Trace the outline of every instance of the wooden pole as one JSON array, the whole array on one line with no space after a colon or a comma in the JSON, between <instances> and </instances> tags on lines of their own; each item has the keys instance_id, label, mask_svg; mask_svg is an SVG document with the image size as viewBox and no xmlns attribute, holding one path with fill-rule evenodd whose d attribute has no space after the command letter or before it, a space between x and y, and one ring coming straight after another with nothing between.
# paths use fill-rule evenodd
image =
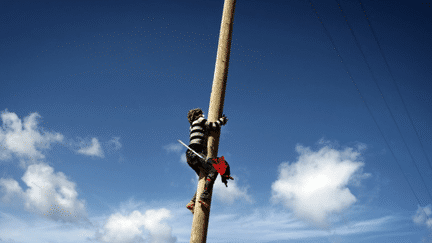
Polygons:
<instances>
[{"instance_id":1,"label":"wooden pole","mask_svg":"<svg viewBox=\"0 0 432 243\"><path fill-rule=\"evenodd\" d=\"M216 61L214 76L210 101L208 117L208 121L215 122L222 116L228 72L231 43L235 5L236 0L224 0L223 14L220 31ZM199 203L199 199L203 191L205 183L205 175L202 171L200 174L194 211L192 226L190 243L204 243L206 242L210 212L212 191L210 191L210 203L208 211ZM208 158L215 158L217 157L220 133L219 132L210 132L208 139Z\"/></svg>"}]
</instances>

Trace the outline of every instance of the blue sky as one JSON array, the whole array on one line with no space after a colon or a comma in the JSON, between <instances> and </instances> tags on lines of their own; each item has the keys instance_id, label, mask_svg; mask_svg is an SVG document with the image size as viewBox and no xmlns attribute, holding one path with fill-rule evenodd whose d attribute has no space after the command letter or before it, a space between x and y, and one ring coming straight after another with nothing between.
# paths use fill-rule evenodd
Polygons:
<instances>
[{"instance_id":1,"label":"blue sky","mask_svg":"<svg viewBox=\"0 0 432 243\"><path fill-rule=\"evenodd\" d=\"M237 1L224 111L230 121L222 128L219 152L229 161L234 179L225 187L218 178L215 184L207 242L432 242L432 166L432 132L431 65L432 5L418 1L401 1L390 4L377 1L304 1ZM207 115L215 64L223 1L123 1L5 1L0 9L2 32L0 39L0 108L1 112L0 147L0 242L189 242L193 215L185 208L197 187L197 177L185 161L185 149L176 140L188 141L187 111L200 106Z\"/></svg>"}]
</instances>

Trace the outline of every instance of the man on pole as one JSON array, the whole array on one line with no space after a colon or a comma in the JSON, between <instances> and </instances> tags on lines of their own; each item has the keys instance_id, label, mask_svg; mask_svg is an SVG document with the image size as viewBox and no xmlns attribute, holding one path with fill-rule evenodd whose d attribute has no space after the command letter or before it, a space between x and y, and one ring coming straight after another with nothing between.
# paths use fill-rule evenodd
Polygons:
<instances>
[{"instance_id":1,"label":"man on pole","mask_svg":"<svg viewBox=\"0 0 432 243\"><path fill-rule=\"evenodd\" d=\"M222 125L226 124L228 120L224 115L215 122L210 122L205 119L202 110L198 108L188 111L188 120L190 124L190 138L189 147L180 141L182 144L188 148L186 152L187 164L197 173L198 177L201 169L206 173L206 180L203 193L201 195L199 202L207 208L209 207L210 190L212 190L213 186L219 172L221 175L222 182L227 186L227 179L233 179L230 175L230 169L228 163L223 159L225 157L204 159L207 155L207 141L209 132L220 129ZM197 193L196 193L186 207L193 213L194 211L195 202Z\"/></svg>"}]
</instances>

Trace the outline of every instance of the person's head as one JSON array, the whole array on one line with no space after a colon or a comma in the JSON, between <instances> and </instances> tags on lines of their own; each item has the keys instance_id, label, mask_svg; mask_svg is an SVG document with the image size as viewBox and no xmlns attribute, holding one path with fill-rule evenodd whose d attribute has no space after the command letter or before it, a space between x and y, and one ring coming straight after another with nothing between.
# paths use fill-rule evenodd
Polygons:
<instances>
[{"instance_id":1,"label":"person's head","mask_svg":"<svg viewBox=\"0 0 432 243\"><path fill-rule=\"evenodd\" d=\"M204 116L204 115L201 109L200 108L196 108L191 110L188 112L188 120L191 125L192 123L192 122L199 118L199 117Z\"/></svg>"}]
</instances>

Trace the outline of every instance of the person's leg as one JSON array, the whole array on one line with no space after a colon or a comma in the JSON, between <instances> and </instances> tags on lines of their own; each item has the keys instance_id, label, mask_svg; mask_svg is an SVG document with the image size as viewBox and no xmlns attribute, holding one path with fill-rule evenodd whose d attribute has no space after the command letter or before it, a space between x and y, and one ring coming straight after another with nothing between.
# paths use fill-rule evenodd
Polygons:
<instances>
[{"instance_id":1,"label":"person's leg","mask_svg":"<svg viewBox=\"0 0 432 243\"><path fill-rule=\"evenodd\" d=\"M196 173L199 177L200 171L200 167L201 163L200 158L189 150L187 150L186 153L186 159L188 164Z\"/></svg>"},{"instance_id":2,"label":"person's leg","mask_svg":"<svg viewBox=\"0 0 432 243\"><path fill-rule=\"evenodd\" d=\"M207 175L213 173L217 173L217 171L213 165L215 160L214 158L209 158L205 160L200 159L200 166L204 171Z\"/></svg>"},{"instance_id":3,"label":"person's leg","mask_svg":"<svg viewBox=\"0 0 432 243\"><path fill-rule=\"evenodd\" d=\"M197 192L196 194L196 191L192 199L191 200L186 206L192 213L193 215L194 213L194 207L196 199Z\"/></svg>"},{"instance_id":4,"label":"person's leg","mask_svg":"<svg viewBox=\"0 0 432 243\"><path fill-rule=\"evenodd\" d=\"M213 171L214 172L209 173L207 177L206 178L204 189L203 193L201 194L200 201L198 201L204 205L204 206L208 208L210 203L210 192L213 188L214 183L217 177L218 173Z\"/></svg>"},{"instance_id":5,"label":"person's leg","mask_svg":"<svg viewBox=\"0 0 432 243\"><path fill-rule=\"evenodd\" d=\"M200 172L202 168L205 172L205 169L203 169L203 163L205 163L206 162L189 150L187 150L186 153L186 157L188 165L195 171L198 176L200 175ZM192 212L193 215L194 211L194 208L197 194L196 191L193 197L189 203L185 206ZM205 158L206 156L206 154L201 152L202 153L198 153Z\"/></svg>"}]
</instances>

